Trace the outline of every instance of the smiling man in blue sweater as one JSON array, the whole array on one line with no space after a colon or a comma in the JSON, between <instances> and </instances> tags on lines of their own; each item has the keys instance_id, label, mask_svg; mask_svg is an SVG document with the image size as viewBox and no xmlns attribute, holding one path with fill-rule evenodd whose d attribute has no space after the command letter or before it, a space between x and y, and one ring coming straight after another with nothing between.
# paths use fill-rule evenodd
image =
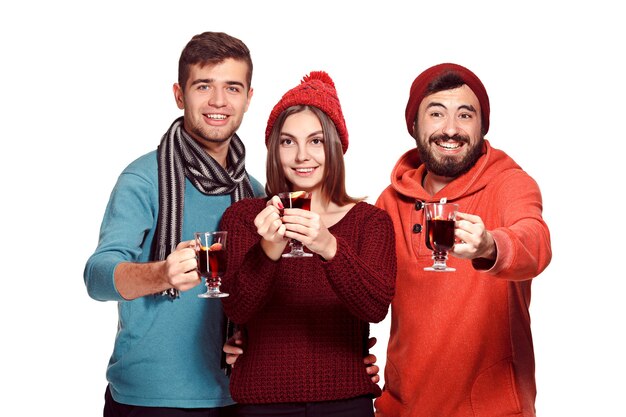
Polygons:
<instances>
[{"instance_id":1,"label":"smiling man in blue sweater","mask_svg":"<svg viewBox=\"0 0 626 417\"><path fill-rule=\"evenodd\" d=\"M227 416L233 403L229 393L227 377L221 368L221 351L224 340L225 320L220 301L197 298L204 288L197 273L192 239L194 232L216 230L225 209L237 200L264 194L261 184L247 174L244 163L246 149L236 134L253 94L251 82L253 68L249 50L241 41L224 33L207 32L192 37L180 56L178 81L173 87L176 103L183 113L164 134L157 149L138 158L122 172L112 192L102 222L98 246L85 265L84 279L89 295L96 300L118 302L119 322L114 348L107 370L108 385L105 396L104 416Z\"/></svg>"}]
</instances>

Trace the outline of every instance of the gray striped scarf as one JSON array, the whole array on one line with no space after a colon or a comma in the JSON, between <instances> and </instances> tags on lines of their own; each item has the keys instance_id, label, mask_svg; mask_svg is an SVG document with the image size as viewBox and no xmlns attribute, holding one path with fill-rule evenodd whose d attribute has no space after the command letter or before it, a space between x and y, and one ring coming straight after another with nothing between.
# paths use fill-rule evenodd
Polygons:
<instances>
[{"instance_id":1,"label":"gray striped scarf","mask_svg":"<svg viewBox=\"0 0 626 417\"><path fill-rule=\"evenodd\" d=\"M245 158L245 146L235 133L231 139L228 154L227 169L224 168L211 157L201 147L183 128L183 116L175 120L163 137L158 148L159 212L151 260L164 260L176 247L181 240L184 206L185 176L189 179L200 192L206 195L219 195L230 194L232 203L255 195L244 164ZM177 298L179 294L176 289L171 288L161 293L172 298Z\"/></svg>"}]
</instances>

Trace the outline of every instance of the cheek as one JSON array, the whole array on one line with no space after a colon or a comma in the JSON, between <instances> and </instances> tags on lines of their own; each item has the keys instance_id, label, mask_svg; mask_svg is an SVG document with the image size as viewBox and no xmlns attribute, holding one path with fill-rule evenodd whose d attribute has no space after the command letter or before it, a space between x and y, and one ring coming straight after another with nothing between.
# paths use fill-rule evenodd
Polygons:
<instances>
[{"instance_id":1,"label":"cheek","mask_svg":"<svg viewBox=\"0 0 626 417\"><path fill-rule=\"evenodd\" d=\"M294 160L293 156L289 149L281 148L279 148L279 161L281 165L281 166L286 167Z\"/></svg>"},{"instance_id":2,"label":"cheek","mask_svg":"<svg viewBox=\"0 0 626 417\"><path fill-rule=\"evenodd\" d=\"M311 156L319 163L324 163L325 161L325 153L323 148L319 148L321 149L315 149L310 152Z\"/></svg>"},{"instance_id":3,"label":"cheek","mask_svg":"<svg viewBox=\"0 0 626 417\"><path fill-rule=\"evenodd\" d=\"M420 119L417 130L417 137L422 141L426 140L427 141L430 136L434 133L441 131L442 127L443 127L444 123L438 120L435 120L428 118L421 121Z\"/></svg>"},{"instance_id":4,"label":"cheek","mask_svg":"<svg viewBox=\"0 0 626 417\"><path fill-rule=\"evenodd\" d=\"M481 124L479 116L474 118L461 121L460 126L469 134L474 135L472 136L477 136L480 134L481 128Z\"/></svg>"}]
</instances>

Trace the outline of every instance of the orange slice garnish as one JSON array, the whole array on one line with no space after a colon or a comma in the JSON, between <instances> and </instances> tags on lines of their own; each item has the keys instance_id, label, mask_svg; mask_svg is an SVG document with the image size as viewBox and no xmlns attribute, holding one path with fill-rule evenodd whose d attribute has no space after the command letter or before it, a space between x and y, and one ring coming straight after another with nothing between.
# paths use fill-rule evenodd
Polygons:
<instances>
[{"instance_id":1,"label":"orange slice garnish","mask_svg":"<svg viewBox=\"0 0 626 417\"><path fill-rule=\"evenodd\" d=\"M219 243L215 243L210 246L209 251L214 251L221 250L222 248L222 244L218 242Z\"/></svg>"}]
</instances>

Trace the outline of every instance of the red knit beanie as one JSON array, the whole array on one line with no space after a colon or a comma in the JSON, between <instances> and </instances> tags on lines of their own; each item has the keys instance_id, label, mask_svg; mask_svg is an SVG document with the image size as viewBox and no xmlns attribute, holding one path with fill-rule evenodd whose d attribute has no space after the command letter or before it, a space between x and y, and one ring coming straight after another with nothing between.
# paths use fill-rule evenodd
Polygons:
<instances>
[{"instance_id":1,"label":"red knit beanie","mask_svg":"<svg viewBox=\"0 0 626 417\"><path fill-rule=\"evenodd\" d=\"M310 105L318 108L328 115L333 122L337 130L342 146L344 155L348 147L348 134L344 118L333 80L326 72L320 71L313 71L308 75L303 77L301 83L284 94L280 101L275 105L269 117L265 134L265 142L268 147L269 137L275 122L280 114L286 109L292 106L299 105Z\"/></svg>"},{"instance_id":2,"label":"red knit beanie","mask_svg":"<svg viewBox=\"0 0 626 417\"><path fill-rule=\"evenodd\" d=\"M447 73L453 73L459 76L468 87L472 90L479 100L482 123L482 130L486 134L489 128L489 120L490 110L489 99L485 87L477 76L467 68L453 63L444 63L434 66L426 70L416 77L410 89L410 94L405 113L406 122L409 133L413 136L413 128L419 106L426 95L427 90L432 81Z\"/></svg>"}]
</instances>

